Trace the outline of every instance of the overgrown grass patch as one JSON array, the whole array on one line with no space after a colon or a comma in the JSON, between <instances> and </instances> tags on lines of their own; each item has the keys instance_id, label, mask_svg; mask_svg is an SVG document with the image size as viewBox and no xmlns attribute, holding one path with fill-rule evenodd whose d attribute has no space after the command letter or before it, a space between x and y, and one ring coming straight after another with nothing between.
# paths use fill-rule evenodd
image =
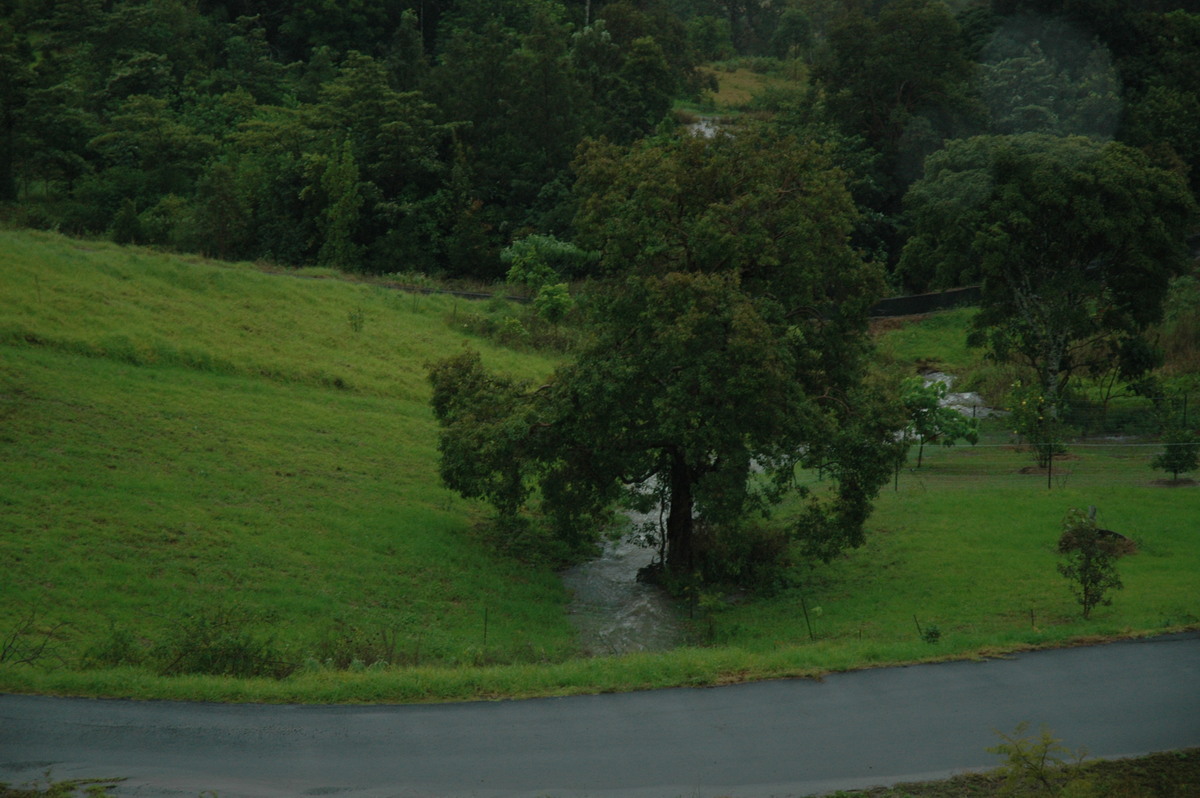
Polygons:
<instances>
[{"instance_id":1,"label":"overgrown grass patch","mask_svg":"<svg viewBox=\"0 0 1200 798\"><path fill-rule=\"evenodd\" d=\"M702 67L701 71L715 79L718 87L717 91L705 93L703 104L685 103L684 107L696 113L713 113L735 116L749 107L756 96L777 89L793 89L804 85L807 79L806 70L801 61L781 61L771 58L755 59L737 59Z\"/></svg>"},{"instance_id":2,"label":"overgrown grass patch","mask_svg":"<svg viewBox=\"0 0 1200 798\"><path fill-rule=\"evenodd\" d=\"M1200 749L1193 748L1180 751L1157 753L1141 757L1111 760L1086 761L1071 774L1070 780L1058 794L1123 798L1190 798L1200 790ZM899 784L892 787L880 787L831 793L829 798L996 798L1018 794L1051 794L1034 790L1015 791L1002 770L962 774L948 780Z\"/></svg>"}]
</instances>

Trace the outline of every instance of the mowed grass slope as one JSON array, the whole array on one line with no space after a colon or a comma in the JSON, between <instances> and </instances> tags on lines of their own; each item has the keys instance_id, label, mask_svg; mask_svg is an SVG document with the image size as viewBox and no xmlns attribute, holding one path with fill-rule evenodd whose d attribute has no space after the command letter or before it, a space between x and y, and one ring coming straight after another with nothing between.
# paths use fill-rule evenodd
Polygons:
<instances>
[{"instance_id":1,"label":"mowed grass slope","mask_svg":"<svg viewBox=\"0 0 1200 798\"><path fill-rule=\"evenodd\" d=\"M436 474L436 430L427 402L425 362L459 349L468 338L454 329L455 299L413 296L348 283L302 279L37 234L0 232L0 540L0 634L7 634L33 613L40 631L59 626L41 663L76 665L89 649L129 635L137 648L153 647L191 616L239 621L292 659L340 657L442 663L561 659L574 651L573 630L563 615L564 591L551 570L530 568L496 554L471 529L474 508L440 486ZM499 351L472 339L492 366L534 376L550 369L547 360Z\"/></svg>"},{"instance_id":2,"label":"mowed grass slope","mask_svg":"<svg viewBox=\"0 0 1200 798\"><path fill-rule=\"evenodd\" d=\"M536 379L554 367L549 359L502 350L467 335L458 322L481 305L450 298L409 295L361 284L262 273L252 266L220 264L34 233L0 231L0 646L49 644L34 666L0 662L0 690L220 700L409 701L595 692L800 675L1193 628L1200 623L1200 487L1166 487L1148 464L1153 447L1074 448L1049 481L997 426L980 446L927 447L921 469L908 468L879 497L865 546L827 564L798 565L798 582L769 596L709 595L692 611L694 646L660 654L581 660L556 574L500 555L474 528L483 510L439 486L435 426L428 408L424 363L471 344L492 368ZM1132 537L1140 550L1118 564L1126 588L1085 622L1055 566L1054 544L1067 509L1095 504L1102 525ZM164 644L195 636L203 621L245 631L300 668L285 679L156 674ZM959 344L969 313L959 311L884 334L880 351L893 368L915 363L959 371L977 357ZM127 651L141 654L142 664L121 664Z\"/></svg>"},{"instance_id":3,"label":"mowed grass slope","mask_svg":"<svg viewBox=\"0 0 1200 798\"><path fill-rule=\"evenodd\" d=\"M1067 644L1074 641L1176 630L1200 625L1200 487L1167 487L1147 463L1157 447L1118 445L1074 448L1068 458L1057 462L1050 488L1028 452L992 438L976 447L927 448L923 465L917 470L914 456L895 485L885 485L870 519L867 545L831 563L802 568L802 586L756 604L732 606L713 619L716 639L735 639L743 649L767 651L809 636L810 627L817 646L855 650L866 664ZM1068 509L1096 507L1099 526L1122 533L1136 544L1138 552L1117 561L1124 589L1111 592L1112 606L1097 607L1087 621L1055 565L1062 561L1054 549ZM937 627L937 642L927 642L922 633Z\"/></svg>"}]
</instances>

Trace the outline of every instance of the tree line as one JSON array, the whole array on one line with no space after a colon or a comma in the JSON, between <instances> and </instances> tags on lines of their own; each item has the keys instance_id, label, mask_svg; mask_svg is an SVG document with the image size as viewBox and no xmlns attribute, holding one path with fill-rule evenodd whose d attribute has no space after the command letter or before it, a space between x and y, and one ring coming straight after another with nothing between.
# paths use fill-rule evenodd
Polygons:
<instances>
[{"instance_id":1,"label":"tree line","mask_svg":"<svg viewBox=\"0 0 1200 798\"><path fill-rule=\"evenodd\" d=\"M0 6L0 199L16 223L241 258L381 273L401 270L489 280L502 276L501 250L531 233L574 240L574 157L582 141L602 138L625 146L670 126L673 99L702 96L714 80L701 63L743 55L800 65L809 80L757 97L753 108L791 135L829 147L861 211L854 243L894 269L908 234L901 198L944 142L980 134L1044 133L1120 140L1147 153L1153 162L1200 185L1200 148L1192 132L1200 107L1200 4L1189 2L1120 3L1104 0L798 0L769 4L736 0L394 0L362 2L227 0L8 0ZM918 269L889 273L894 287L923 291L933 277Z\"/></svg>"}]
</instances>

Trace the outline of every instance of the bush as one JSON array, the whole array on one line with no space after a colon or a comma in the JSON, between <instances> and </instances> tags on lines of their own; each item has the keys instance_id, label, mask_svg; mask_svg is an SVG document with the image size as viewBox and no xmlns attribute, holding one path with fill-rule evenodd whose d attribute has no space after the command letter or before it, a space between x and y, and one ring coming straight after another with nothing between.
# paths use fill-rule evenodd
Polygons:
<instances>
[{"instance_id":1,"label":"bush","mask_svg":"<svg viewBox=\"0 0 1200 798\"><path fill-rule=\"evenodd\" d=\"M1177 480L1179 474L1194 471L1200 464L1200 442L1195 434L1188 430L1175 427L1167 430L1163 437L1164 450L1152 460L1151 465L1154 469L1172 472L1172 480Z\"/></svg>"},{"instance_id":2,"label":"bush","mask_svg":"<svg viewBox=\"0 0 1200 798\"><path fill-rule=\"evenodd\" d=\"M1049 467L1053 458L1065 453L1064 441L1073 434L1064 422L1066 404L1061 396L1057 402L1048 400L1037 385L1024 385L1019 379L1013 386L1011 393L1011 421L1014 433L1019 435L1032 447L1038 467L1043 468Z\"/></svg>"},{"instance_id":3,"label":"bush","mask_svg":"<svg viewBox=\"0 0 1200 798\"><path fill-rule=\"evenodd\" d=\"M106 637L86 650L82 658L82 665L86 668L96 668L140 665L144 658L144 652L138 644L134 635L127 629L111 625Z\"/></svg>"},{"instance_id":4,"label":"bush","mask_svg":"<svg viewBox=\"0 0 1200 798\"><path fill-rule=\"evenodd\" d=\"M1115 561L1128 552L1129 542L1121 536L1097 528L1093 515L1072 508L1063 522L1063 531L1056 550L1067 559L1057 566L1058 571L1072 583L1072 590L1082 607L1085 620L1095 606L1112 604L1107 594L1111 590L1121 589L1123 585L1115 569Z\"/></svg>"},{"instance_id":5,"label":"bush","mask_svg":"<svg viewBox=\"0 0 1200 798\"><path fill-rule=\"evenodd\" d=\"M187 613L172 626L165 639L152 649L151 658L159 675L202 674L223 676L284 678L298 667L288 660L269 637L259 637L250 630L252 624L266 621L245 610L220 608Z\"/></svg>"},{"instance_id":6,"label":"bush","mask_svg":"<svg viewBox=\"0 0 1200 798\"><path fill-rule=\"evenodd\" d=\"M731 584L769 594L789 586L788 574L791 566L790 541L785 530L762 523L747 523L734 528L697 522L696 531L696 547L699 569L706 582Z\"/></svg>"},{"instance_id":7,"label":"bush","mask_svg":"<svg viewBox=\"0 0 1200 798\"><path fill-rule=\"evenodd\" d=\"M414 641L404 641L413 643L411 652L401 649L401 632L395 627L383 625L372 631L350 624L340 623L317 646L315 659L327 665L344 670L402 664L420 665L420 645Z\"/></svg>"},{"instance_id":8,"label":"bush","mask_svg":"<svg viewBox=\"0 0 1200 798\"><path fill-rule=\"evenodd\" d=\"M143 243L143 235L140 220L134 202L130 199L125 199L121 204L120 208L114 218L110 232L112 240L116 243L122 245Z\"/></svg>"},{"instance_id":9,"label":"bush","mask_svg":"<svg viewBox=\"0 0 1200 798\"><path fill-rule=\"evenodd\" d=\"M1002 743L986 750L1005 757L1005 763L999 771L1005 776L1005 795L1062 795L1064 788L1069 788L1072 794L1081 794L1077 791L1082 785L1074 780L1086 755L1086 750L1071 751L1043 725L1036 736L1028 732L1028 722L1021 722L1011 735L997 731Z\"/></svg>"}]
</instances>

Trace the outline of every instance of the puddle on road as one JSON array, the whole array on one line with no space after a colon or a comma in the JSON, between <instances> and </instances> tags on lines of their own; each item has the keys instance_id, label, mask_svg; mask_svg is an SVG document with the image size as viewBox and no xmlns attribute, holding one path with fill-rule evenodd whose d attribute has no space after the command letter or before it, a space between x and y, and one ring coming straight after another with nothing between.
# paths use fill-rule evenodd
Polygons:
<instances>
[{"instance_id":1,"label":"puddle on road","mask_svg":"<svg viewBox=\"0 0 1200 798\"><path fill-rule=\"evenodd\" d=\"M685 640L682 618L666 592L657 586L636 581L637 571L654 560L655 551L623 539L607 544L601 557L566 570L562 576L564 585L574 593L569 608L570 618L578 629L583 652L593 657L644 651L668 650L682 644Z\"/></svg>"}]
</instances>

